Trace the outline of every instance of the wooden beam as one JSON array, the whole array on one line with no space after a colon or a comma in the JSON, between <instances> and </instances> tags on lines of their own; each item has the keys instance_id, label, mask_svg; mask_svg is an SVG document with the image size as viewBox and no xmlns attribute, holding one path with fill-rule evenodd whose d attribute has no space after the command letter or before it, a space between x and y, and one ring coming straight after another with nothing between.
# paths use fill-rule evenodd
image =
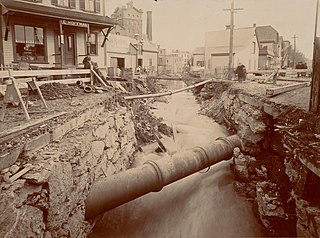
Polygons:
<instances>
[{"instance_id":1,"label":"wooden beam","mask_svg":"<svg viewBox=\"0 0 320 238\"><path fill-rule=\"evenodd\" d=\"M0 143L4 142L2 141L9 139L5 137L7 137L18 132L22 132L31 127L39 124L46 121L54 118L60 116L67 114L67 112L62 112L58 113L41 118L34 120L28 121L28 122L18 126L8 129L4 131L0 132ZM15 136L17 135L12 135Z\"/></svg>"},{"instance_id":2,"label":"wooden beam","mask_svg":"<svg viewBox=\"0 0 320 238\"><path fill-rule=\"evenodd\" d=\"M15 77L32 77L43 76L62 75L73 75L90 74L90 69L70 69L56 70L52 69L50 70L16 70L12 71L12 76ZM0 78L9 78L9 74L8 71L0 71ZM20 79L15 79L18 80Z\"/></svg>"},{"instance_id":3,"label":"wooden beam","mask_svg":"<svg viewBox=\"0 0 320 238\"><path fill-rule=\"evenodd\" d=\"M315 38L314 47L314 51L313 55L314 59L313 60L313 71L311 87L310 96L309 111L315 112L319 112L320 110L319 105L320 107L320 62L319 64L320 56L320 37Z\"/></svg>"},{"instance_id":4,"label":"wooden beam","mask_svg":"<svg viewBox=\"0 0 320 238\"><path fill-rule=\"evenodd\" d=\"M272 97L280 94L283 93L294 90L300 88L305 87L310 85L310 83L308 82L303 82L305 83L300 83L289 85L288 85L281 87L266 89L266 96L268 97Z\"/></svg>"}]
</instances>

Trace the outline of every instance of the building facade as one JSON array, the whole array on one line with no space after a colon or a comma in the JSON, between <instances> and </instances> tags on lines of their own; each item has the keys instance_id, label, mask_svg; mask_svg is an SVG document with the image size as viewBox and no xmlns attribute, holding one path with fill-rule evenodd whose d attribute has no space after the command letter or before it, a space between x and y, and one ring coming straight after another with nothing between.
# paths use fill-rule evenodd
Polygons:
<instances>
[{"instance_id":1,"label":"building facade","mask_svg":"<svg viewBox=\"0 0 320 238\"><path fill-rule=\"evenodd\" d=\"M186 68L190 66L191 56L191 54L187 51L173 50L171 53L171 54L166 55L166 65L167 73L174 74L182 74L186 69Z\"/></svg>"},{"instance_id":2,"label":"building facade","mask_svg":"<svg viewBox=\"0 0 320 238\"><path fill-rule=\"evenodd\" d=\"M112 30L113 33L134 38L136 34L137 35L141 36L142 34L142 21L143 11L140 9L138 9L133 6L133 2L131 1L124 6L116 8L114 12L111 16L111 17L118 25L114 26L116 27Z\"/></svg>"},{"instance_id":3,"label":"building facade","mask_svg":"<svg viewBox=\"0 0 320 238\"><path fill-rule=\"evenodd\" d=\"M115 34L110 34L108 38L108 42L106 48L107 49L106 53L107 63L108 67L117 68L123 70L127 68L135 69L137 65L146 69L150 74L154 74L158 69L158 50L156 46L147 40L143 40L143 38L136 38L136 39L126 36Z\"/></svg>"},{"instance_id":4,"label":"building facade","mask_svg":"<svg viewBox=\"0 0 320 238\"><path fill-rule=\"evenodd\" d=\"M221 31L214 31L205 33L205 45L204 49L205 69L205 74L214 76L218 75L221 76L226 73L228 73L229 55L229 42L230 30L226 29ZM235 68L240 62L245 65L248 71L258 69L259 49L255 29L255 27L248 27L246 28L242 28L234 29L233 50L233 68Z\"/></svg>"},{"instance_id":5,"label":"building facade","mask_svg":"<svg viewBox=\"0 0 320 238\"><path fill-rule=\"evenodd\" d=\"M97 62L99 66L107 65L103 57L105 52L104 47L108 33L115 23L109 18L105 16L105 5L104 1L96 0L6 0L0 0L1 8L1 35L0 50L1 54L0 59L0 64L14 64L20 61L25 61L31 64L51 68L71 68L82 67L82 60L86 55L90 55L93 61Z\"/></svg>"},{"instance_id":6,"label":"building facade","mask_svg":"<svg viewBox=\"0 0 320 238\"><path fill-rule=\"evenodd\" d=\"M256 31L257 37L259 44L259 69L272 69L281 65L281 44L279 34L273 27L269 25L270 26L260 26L256 27Z\"/></svg>"},{"instance_id":7,"label":"building facade","mask_svg":"<svg viewBox=\"0 0 320 238\"><path fill-rule=\"evenodd\" d=\"M161 47L159 45L158 47L158 73L159 75L163 74L167 74L168 73L167 70L167 64L166 49L159 48Z\"/></svg>"}]
</instances>

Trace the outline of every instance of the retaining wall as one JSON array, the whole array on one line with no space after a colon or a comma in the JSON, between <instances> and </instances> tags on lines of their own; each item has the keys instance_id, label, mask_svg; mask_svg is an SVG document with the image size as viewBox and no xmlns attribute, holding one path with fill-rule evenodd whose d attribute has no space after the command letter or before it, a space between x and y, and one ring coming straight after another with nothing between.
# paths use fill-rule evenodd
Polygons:
<instances>
[{"instance_id":1,"label":"retaining wall","mask_svg":"<svg viewBox=\"0 0 320 238\"><path fill-rule=\"evenodd\" d=\"M290 236L320 237L320 197L319 193L320 185L320 172L318 160L320 156L318 148L314 147L317 143L314 136L320 134L320 129L318 121L320 116L301 111L296 108L290 108L273 103L263 98L248 94L241 90L236 89L227 84L217 82L203 87L201 91L196 92L200 98L210 99L202 102L202 113L214 118L218 122L225 125L230 130L237 133L242 138L242 153L235 150L234 159L235 189L252 200L263 224L273 235Z\"/></svg>"},{"instance_id":2,"label":"retaining wall","mask_svg":"<svg viewBox=\"0 0 320 238\"><path fill-rule=\"evenodd\" d=\"M2 181L1 185L0 206L0 237L86 237L94 225L94 221L88 222L84 221L84 201L92 184L101 177L112 175L128 168L132 161L132 156L136 148L135 132L130 111L124 107L119 107L115 110L109 112L107 105L99 103L92 108L54 128L50 133L44 133L20 146L15 156L10 153L6 159L6 165L2 171L2 179L7 180L10 175L27 168L31 168L23 176L11 183ZM31 161L27 164L19 163L24 155ZM7 168L11 164L18 158L19 166L15 164Z\"/></svg>"}]
</instances>

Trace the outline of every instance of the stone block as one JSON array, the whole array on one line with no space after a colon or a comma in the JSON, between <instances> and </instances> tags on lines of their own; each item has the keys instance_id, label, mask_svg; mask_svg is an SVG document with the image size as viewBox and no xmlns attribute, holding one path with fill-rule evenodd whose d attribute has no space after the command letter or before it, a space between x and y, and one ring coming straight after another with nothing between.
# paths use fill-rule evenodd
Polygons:
<instances>
[{"instance_id":1,"label":"stone block","mask_svg":"<svg viewBox=\"0 0 320 238\"><path fill-rule=\"evenodd\" d=\"M106 144L102 141L93 141L92 144L92 149L91 147L92 153L92 154L95 158L99 158L103 153L105 145Z\"/></svg>"},{"instance_id":2,"label":"stone block","mask_svg":"<svg viewBox=\"0 0 320 238\"><path fill-rule=\"evenodd\" d=\"M241 93L241 94L238 95L238 97L241 101L250 105L260 110L263 108L264 104L264 102L260 100L253 96L247 95Z\"/></svg>"},{"instance_id":3,"label":"stone block","mask_svg":"<svg viewBox=\"0 0 320 238\"><path fill-rule=\"evenodd\" d=\"M267 103L264 103L263 107L263 111L268 114L272 116L273 118L277 118L280 115L281 111L277 108L271 104Z\"/></svg>"},{"instance_id":4,"label":"stone block","mask_svg":"<svg viewBox=\"0 0 320 238\"><path fill-rule=\"evenodd\" d=\"M26 143L24 149L25 153L27 156L34 152L35 152L40 149L44 147L50 143L51 141L51 135L50 133L46 133L46 134L39 135L39 136Z\"/></svg>"},{"instance_id":5,"label":"stone block","mask_svg":"<svg viewBox=\"0 0 320 238\"><path fill-rule=\"evenodd\" d=\"M44 236L45 228L43 213L40 209L37 208L32 206L25 205L17 210L19 215L17 218L16 222L10 231L10 232L7 233L6 237L10 238L19 237L39 237L39 238Z\"/></svg>"},{"instance_id":6,"label":"stone block","mask_svg":"<svg viewBox=\"0 0 320 238\"><path fill-rule=\"evenodd\" d=\"M66 233L62 225L67 222L70 213L73 208L71 204L75 205L79 201L71 201L71 194L73 183L73 177L72 168L70 164L65 162L58 162L53 165L52 172L48 180L48 189L50 192L49 204L47 220L47 227L53 236L62 234Z\"/></svg>"},{"instance_id":7,"label":"stone block","mask_svg":"<svg viewBox=\"0 0 320 238\"><path fill-rule=\"evenodd\" d=\"M19 156L22 151L23 147L21 146L22 147L18 147L12 150L11 151L4 154L0 155L0 170L2 170L9 167L14 164L17 160Z\"/></svg>"},{"instance_id":8,"label":"stone block","mask_svg":"<svg viewBox=\"0 0 320 238\"><path fill-rule=\"evenodd\" d=\"M11 229L15 223L17 218L17 215L14 203L14 199L13 196L8 195L4 193L2 193L2 194L0 197L0 212L1 210L0 217L0 237L5 237L5 236Z\"/></svg>"}]
</instances>

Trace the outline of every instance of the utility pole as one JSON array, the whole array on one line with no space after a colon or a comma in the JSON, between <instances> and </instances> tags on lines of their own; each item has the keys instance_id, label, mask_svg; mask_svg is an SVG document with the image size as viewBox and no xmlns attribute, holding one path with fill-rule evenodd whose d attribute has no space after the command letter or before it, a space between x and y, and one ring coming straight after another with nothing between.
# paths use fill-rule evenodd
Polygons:
<instances>
[{"instance_id":1,"label":"utility pole","mask_svg":"<svg viewBox=\"0 0 320 238\"><path fill-rule=\"evenodd\" d=\"M320 107L320 66L318 62L319 62L320 54L320 38L317 38L318 15L319 5L319 0L317 0L316 5L315 27L314 36L313 54L312 69L312 77L310 95L309 107L309 111L315 112L319 112L320 110L319 105Z\"/></svg>"},{"instance_id":2,"label":"utility pole","mask_svg":"<svg viewBox=\"0 0 320 238\"><path fill-rule=\"evenodd\" d=\"M292 38L294 39L294 47L293 62L293 68L295 68L296 62L295 64L296 52L296 38L298 38L295 34Z\"/></svg>"},{"instance_id":3,"label":"utility pole","mask_svg":"<svg viewBox=\"0 0 320 238\"><path fill-rule=\"evenodd\" d=\"M229 9L222 9L225 11L230 11L230 32L229 49L229 61L228 68L229 70L228 79L232 79L233 71L233 40L234 22L234 13L239 10L243 10L243 8L234 8L234 0L232 0L231 4L231 8Z\"/></svg>"}]
</instances>

